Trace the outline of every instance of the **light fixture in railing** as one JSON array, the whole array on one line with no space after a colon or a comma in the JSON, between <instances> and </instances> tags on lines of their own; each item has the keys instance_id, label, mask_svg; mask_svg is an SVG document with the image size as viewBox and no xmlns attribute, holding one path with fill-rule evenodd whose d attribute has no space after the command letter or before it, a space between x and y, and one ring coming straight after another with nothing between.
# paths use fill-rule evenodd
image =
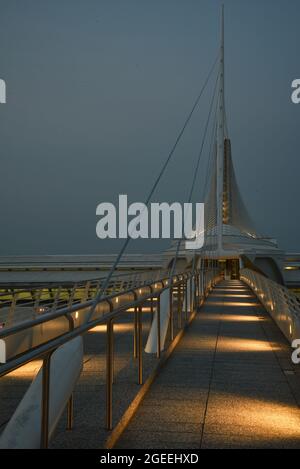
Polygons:
<instances>
[{"instance_id":1,"label":"light fixture in railing","mask_svg":"<svg viewBox=\"0 0 300 469\"><path fill-rule=\"evenodd\" d=\"M75 319L77 320L79 317L79 313L77 310L75 313Z\"/></svg>"},{"instance_id":2,"label":"light fixture in railing","mask_svg":"<svg viewBox=\"0 0 300 469\"><path fill-rule=\"evenodd\" d=\"M118 305L119 301L119 298L117 297L116 296L115 301Z\"/></svg>"}]
</instances>

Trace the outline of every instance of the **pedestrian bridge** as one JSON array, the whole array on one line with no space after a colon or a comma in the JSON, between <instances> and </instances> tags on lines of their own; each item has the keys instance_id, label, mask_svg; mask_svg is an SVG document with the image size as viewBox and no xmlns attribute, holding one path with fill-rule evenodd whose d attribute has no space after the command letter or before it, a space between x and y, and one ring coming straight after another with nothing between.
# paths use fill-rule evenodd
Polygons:
<instances>
[{"instance_id":1,"label":"pedestrian bridge","mask_svg":"<svg viewBox=\"0 0 300 469\"><path fill-rule=\"evenodd\" d=\"M297 335L298 299L286 289L247 270L240 273L244 281L219 279L217 273L201 272L190 279L177 277L171 288L151 293L158 299L167 291L169 307L168 331L164 350L153 354L144 352L151 329L161 332L155 321L159 312L163 315L163 299L149 302L148 294L138 300L142 306L137 308L123 308L122 314L105 315L89 325L79 326L66 333L7 361L1 368L0 392L6 402L0 413L0 447L30 447L77 448L155 448L159 449L234 448L297 448L300 443L300 368L292 363L290 342ZM77 347L69 353L59 341L69 345L82 336L84 326L84 355L80 366ZM26 415L30 416L29 424L37 430L34 441L30 433L19 422ZM48 367L54 342L56 349L51 360L50 373ZM30 391L37 408L30 407ZM72 373L72 368L78 363L79 368ZM63 380L67 387L57 386ZM188 284L195 285L189 292ZM22 325L16 324L17 332Z\"/></svg>"},{"instance_id":2,"label":"pedestrian bridge","mask_svg":"<svg viewBox=\"0 0 300 469\"><path fill-rule=\"evenodd\" d=\"M116 444L117 448L275 448L298 448L300 443L300 370L292 364L290 359L291 351L290 346L266 311L249 288L241 281L223 281L214 288L171 357L157 377L134 417Z\"/></svg>"},{"instance_id":3,"label":"pedestrian bridge","mask_svg":"<svg viewBox=\"0 0 300 469\"><path fill-rule=\"evenodd\" d=\"M276 241L259 233L246 209L235 172L225 109L224 68L224 16L222 11L221 47L196 100L161 167L145 201L148 206L172 161L175 152L208 85L212 87L210 105L198 155L191 170L190 181L182 183L189 203L195 199L205 201L204 230L205 245L192 251L183 248L183 239L175 240L167 251L156 256L125 256L130 237L125 239L119 253L101 262L110 268L105 276L94 278L80 272L80 265L71 265L77 271L74 277L46 272L46 277L36 273L33 278L25 276L18 287L6 266L0 294L0 389L2 398L0 412L0 448L112 448L225 448L230 447L295 448L300 446L300 370L291 360L292 342L300 337L300 299L285 287L282 273L284 252L278 248ZM60 259L49 259L48 268L61 271ZM206 176L199 195L199 168ZM206 169L201 163L206 151Z\"/></svg>"}]
</instances>

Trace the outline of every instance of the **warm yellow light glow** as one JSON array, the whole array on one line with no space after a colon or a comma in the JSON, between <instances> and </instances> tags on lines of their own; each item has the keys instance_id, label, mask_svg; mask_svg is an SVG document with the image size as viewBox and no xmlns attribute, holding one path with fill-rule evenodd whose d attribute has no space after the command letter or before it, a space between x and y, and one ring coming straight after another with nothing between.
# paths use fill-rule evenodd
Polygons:
<instances>
[{"instance_id":1,"label":"warm yellow light glow","mask_svg":"<svg viewBox=\"0 0 300 469\"><path fill-rule=\"evenodd\" d=\"M289 331L291 336L293 331L292 325L291 323L289 326Z\"/></svg>"},{"instance_id":2,"label":"warm yellow light glow","mask_svg":"<svg viewBox=\"0 0 300 469\"><path fill-rule=\"evenodd\" d=\"M215 313L209 313L205 315L205 320L218 321L223 320L221 321L236 322L255 322L264 321L265 319L257 316L251 315L243 315L225 314L219 313L221 314Z\"/></svg>"},{"instance_id":3,"label":"warm yellow light glow","mask_svg":"<svg viewBox=\"0 0 300 469\"><path fill-rule=\"evenodd\" d=\"M79 312L77 310L75 313L75 319L77 320L79 316Z\"/></svg>"},{"instance_id":4,"label":"warm yellow light glow","mask_svg":"<svg viewBox=\"0 0 300 469\"><path fill-rule=\"evenodd\" d=\"M113 329L114 327L114 332L123 332L130 331L133 329L133 325L131 323L121 324L114 323ZM107 328L106 329L106 324L102 324L102 325L95 326L94 328L89 331L89 332L96 333L105 333Z\"/></svg>"},{"instance_id":5,"label":"warm yellow light glow","mask_svg":"<svg viewBox=\"0 0 300 469\"><path fill-rule=\"evenodd\" d=\"M92 329L88 331L90 332L106 332L107 329L106 324L103 324L101 325L96 326Z\"/></svg>"},{"instance_id":6,"label":"warm yellow light glow","mask_svg":"<svg viewBox=\"0 0 300 469\"><path fill-rule=\"evenodd\" d=\"M142 307L142 312L151 312L151 307ZM125 311L128 312L134 312L135 310L135 308L129 308Z\"/></svg>"},{"instance_id":7,"label":"warm yellow light glow","mask_svg":"<svg viewBox=\"0 0 300 469\"><path fill-rule=\"evenodd\" d=\"M230 423L230 428L226 424L227 429L234 429L235 426L240 426L242 421L245 426L255 434L258 448L260 439L264 445L265 442L273 442L281 445L283 441L294 440L300 441L300 421L299 410L296 405L283 404L276 400L258 399L247 397L237 394L224 393L218 392L218 399L214 404L214 417L215 421L221 420ZM242 448L245 437L245 443L249 443L249 433L245 434L241 433L239 436L239 444Z\"/></svg>"},{"instance_id":8,"label":"warm yellow light glow","mask_svg":"<svg viewBox=\"0 0 300 469\"><path fill-rule=\"evenodd\" d=\"M119 302L119 298L117 296L115 299L116 304L117 303Z\"/></svg>"},{"instance_id":9,"label":"warm yellow light glow","mask_svg":"<svg viewBox=\"0 0 300 469\"><path fill-rule=\"evenodd\" d=\"M275 350L280 350L280 347L274 346L276 347L271 347L269 343L264 341L245 339L230 337L224 337L220 339L218 345L218 351L226 353L235 352L239 351L240 352L271 352Z\"/></svg>"},{"instance_id":10,"label":"warm yellow light glow","mask_svg":"<svg viewBox=\"0 0 300 469\"><path fill-rule=\"evenodd\" d=\"M42 360L35 360L13 371L7 375L5 376L10 377L17 378L21 380L24 379L31 379L35 377L42 365Z\"/></svg>"},{"instance_id":11,"label":"warm yellow light glow","mask_svg":"<svg viewBox=\"0 0 300 469\"><path fill-rule=\"evenodd\" d=\"M234 302L224 301L226 302L218 301L209 301L208 299L207 305L212 306L216 306L235 307L257 307L262 306L258 303L254 302Z\"/></svg>"},{"instance_id":12,"label":"warm yellow light glow","mask_svg":"<svg viewBox=\"0 0 300 469\"><path fill-rule=\"evenodd\" d=\"M248 294L224 294L214 293L210 296L214 297L218 297L220 298L224 297L241 298L255 298L254 295Z\"/></svg>"}]
</instances>

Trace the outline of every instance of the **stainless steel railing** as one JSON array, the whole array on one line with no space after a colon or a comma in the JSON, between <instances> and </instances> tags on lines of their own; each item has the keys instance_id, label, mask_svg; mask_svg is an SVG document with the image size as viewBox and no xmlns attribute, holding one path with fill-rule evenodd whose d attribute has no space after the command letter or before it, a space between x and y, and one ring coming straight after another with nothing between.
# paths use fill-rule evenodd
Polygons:
<instances>
[{"instance_id":1,"label":"stainless steel railing","mask_svg":"<svg viewBox=\"0 0 300 469\"><path fill-rule=\"evenodd\" d=\"M249 269L241 269L240 277L253 291L265 308L273 318L283 333L290 343L295 339L300 337L300 299L292 292L285 287L256 272Z\"/></svg>"},{"instance_id":2,"label":"stainless steel railing","mask_svg":"<svg viewBox=\"0 0 300 469\"><path fill-rule=\"evenodd\" d=\"M10 293L1 293L0 298L0 323L6 326L12 326L16 321L20 322L28 318L32 319L41 314L47 312L53 312L67 306L83 303L88 300L94 298L100 289L101 290L105 282L105 277L75 283L69 286L59 284L55 285L45 285L38 287L32 287L32 289L24 289L16 290ZM104 293L106 295L136 287L156 280L163 277L164 271L151 271L149 272L135 272L131 274L116 274L112 278Z\"/></svg>"},{"instance_id":3,"label":"stainless steel railing","mask_svg":"<svg viewBox=\"0 0 300 469\"><path fill-rule=\"evenodd\" d=\"M150 303L151 312L157 314L157 359L161 357L160 328L160 297L163 291L169 288L169 342L173 341L176 333L186 325L213 285L219 278L219 272L216 265L207 269L185 272L176 275L171 279L167 277L121 292L110 295L100 300L92 316L88 321L76 323L78 316L84 312L88 313L93 304L93 300L88 300L83 303L69 306L46 313L36 318L0 330L0 339L5 341L21 333L28 332L41 324L45 325L58 318L65 318L68 323L68 330L10 358L7 363L0 365L0 378L22 366L36 359L42 359L43 382L41 400L42 404L41 421L41 448L48 448L49 395L50 369L51 357L54 351L64 344L81 335L101 324L106 324L106 426L108 430L112 429L112 418L113 406L112 397L114 354L114 321L121 315L128 313L129 309L134 311L134 327L133 356L137 359L138 367L138 384L143 384L143 345L142 341L143 319L143 306ZM71 395L67 406L68 414L68 426L72 427L73 415L73 400ZM187 295L188 291L190 295L189 302L191 306L187 312ZM174 328L175 316L177 316L177 329ZM176 315L174 310L176 304ZM189 283L191 288L187 288Z\"/></svg>"}]
</instances>

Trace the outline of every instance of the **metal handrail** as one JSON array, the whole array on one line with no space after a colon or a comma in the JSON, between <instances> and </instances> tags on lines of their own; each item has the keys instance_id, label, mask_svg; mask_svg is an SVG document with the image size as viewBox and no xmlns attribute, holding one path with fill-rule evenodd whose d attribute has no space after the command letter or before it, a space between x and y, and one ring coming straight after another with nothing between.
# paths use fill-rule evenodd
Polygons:
<instances>
[{"instance_id":1,"label":"metal handrail","mask_svg":"<svg viewBox=\"0 0 300 469\"><path fill-rule=\"evenodd\" d=\"M56 288L55 295L49 298L47 292L48 288L50 297L53 289L50 285L33 289L35 293L34 299L31 292L31 298L24 298L23 295L30 295L29 290L19 290L10 294L11 299L7 300L2 298L0 302L0 312L5 310L7 317L3 317L4 322L12 323L15 313L20 313L20 308L27 308L22 311L27 311L33 315L39 314L46 309L51 311L60 309L69 305L75 304L78 305L86 300L94 298L100 288L102 288L103 277L97 279L84 281L79 283L74 283L73 287L67 288L61 285ZM112 293L135 287L145 285L148 281L153 281L165 274L165 271L158 271L146 276L145 272L138 274L134 273L115 275L111 280L106 291L104 292L107 296Z\"/></svg>"},{"instance_id":2,"label":"metal handrail","mask_svg":"<svg viewBox=\"0 0 300 469\"><path fill-rule=\"evenodd\" d=\"M179 313L181 316L179 324L180 328L184 327L189 315L186 310L184 322L182 318L184 296L183 292L187 293L187 281L194 282L194 297L189 313L195 311L218 277L218 270L216 266L210 269L185 272L175 275L171 279L167 277L145 285L130 289L125 292L116 293L101 299L98 304L105 302L108 306L108 312L77 327L70 321L69 331L21 354L13 358L6 363L0 366L0 378L33 360L40 358L43 360L42 370L43 376L41 424L41 447L46 448L48 444L49 422L49 400L50 362L53 352L64 344L89 331L98 325L106 323L107 350L106 357L107 362L106 371L106 429L112 429L112 396L113 374L113 321L130 308L134 309L136 326L134 330L135 338L134 342L136 347L134 354L138 360L138 383L143 384L142 335L143 304L151 299L151 308L153 312L153 301L156 297L156 311L160 319L160 297L163 291L170 289L170 306L169 328L173 320L171 312L173 308L174 288L178 290L177 300ZM39 324L48 322L58 317L66 317L70 319L73 312L91 306L92 301L88 301L82 304L61 309L52 313L48 313L41 317L0 331L0 338L8 337L22 330L26 330ZM72 427L73 415L73 400L71 395L67 406L68 414L68 428ZM115 299L129 294L133 294L133 301L116 306ZM156 331L159 335L157 357L160 358L160 320ZM174 339L173 333L170 341Z\"/></svg>"},{"instance_id":3,"label":"metal handrail","mask_svg":"<svg viewBox=\"0 0 300 469\"><path fill-rule=\"evenodd\" d=\"M88 301L63 308L57 310L53 312L46 313L34 319L25 321L10 327L0 330L0 339L21 331L35 326L43 323L48 322L71 313L82 310L87 308L93 304L93 300L88 300ZM103 298L99 300L98 305L102 303L108 302L115 298L119 298L142 288L147 288L153 285L165 282L167 282L165 287L160 290L162 292L165 288L169 288L168 282L170 281L169 277L165 277L167 278L157 280L156 282L150 282L132 289L132 288L121 292L117 292ZM151 294L146 297L142 297L140 301L144 301L152 296ZM128 308L133 307L133 303L131 302L125 305ZM118 309L124 310L124 305L123 305ZM174 278L178 279L178 275L175 275ZM176 287L176 282L171 284ZM182 276L183 275L187 275L185 272Z\"/></svg>"},{"instance_id":4,"label":"metal handrail","mask_svg":"<svg viewBox=\"0 0 300 469\"><path fill-rule=\"evenodd\" d=\"M240 278L248 285L275 321L290 343L296 338L300 338L300 299L292 292L285 287L260 274L255 271L248 269L241 269Z\"/></svg>"}]
</instances>

